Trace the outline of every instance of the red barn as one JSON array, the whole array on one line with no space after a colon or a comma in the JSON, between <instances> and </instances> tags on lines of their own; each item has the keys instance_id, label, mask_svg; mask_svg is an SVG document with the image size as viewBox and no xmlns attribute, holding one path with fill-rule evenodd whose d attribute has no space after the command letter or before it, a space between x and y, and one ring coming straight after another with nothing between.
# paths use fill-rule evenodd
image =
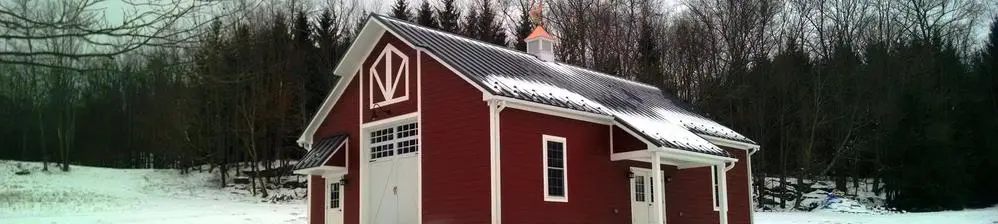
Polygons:
<instances>
[{"instance_id":1,"label":"red barn","mask_svg":"<svg viewBox=\"0 0 998 224\"><path fill-rule=\"evenodd\" d=\"M528 52L521 52L373 14L334 71L339 81L298 141L308 152L295 169L295 173L309 176L308 215L310 223L429 223L751 223L750 156L760 148L755 142L693 111L690 106L655 87L554 61L555 39L539 26L528 39Z\"/></svg>"}]
</instances>

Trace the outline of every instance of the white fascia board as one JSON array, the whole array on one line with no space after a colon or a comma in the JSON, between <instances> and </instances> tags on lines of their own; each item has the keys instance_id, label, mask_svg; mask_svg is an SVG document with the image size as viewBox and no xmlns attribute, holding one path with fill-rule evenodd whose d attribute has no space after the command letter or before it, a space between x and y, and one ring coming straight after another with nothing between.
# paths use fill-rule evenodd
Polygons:
<instances>
[{"instance_id":1,"label":"white fascia board","mask_svg":"<svg viewBox=\"0 0 998 224\"><path fill-rule=\"evenodd\" d=\"M615 153L611 155L611 161L631 160L635 160L645 158L650 158L652 153L648 150L634 150L636 151L623 152L619 153Z\"/></svg>"},{"instance_id":2,"label":"white fascia board","mask_svg":"<svg viewBox=\"0 0 998 224\"><path fill-rule=\"evenodd\" d=\"M383 25L373 22L376 19L368 19L360 33L339 62L334 70L333 74L341 77L334 88L323 102L316 114L312 118L308 125L296 142L307 150L310 150L314 135L317 130L325 120L332 108L345 91L354 77L359 71L358 69L385 32Z\"/></svg>"},{"instance_id":3,"label":"white fascia board","mask_svg":"<svg viewBox=\"0 0 998 224\"><path fill-rule=\"evenodd\" d=\"M337 174L346 174L347 170L347 167L327 166L323 165L325 166L321 166L292 171L294 174L305 175L331 176L335 176Z\"/></svg>"},{"instance_id":4,"label":"white fascia board","mask_svg":"<svg viewBox=\"0 0 998 224\"><path fill-rule=\"evenodd\" d=\"M722 138L701 134L697 134L698 136L707 140L713 144L734 148L746 150L758 149L759 145L747 143L740 142Z\"/></svg>"},{"instance_id":5,"label":"white fascia board","mask_svg":"<svg viewBox=\"0 0 998 224\"><path fill-rule=\"evenodd\" d=\"M488 94L489 95L483 95L483 101L498 100L507 102L505 106L509 107L534 112L550 115L578 120L599 124L613 124L614 120L612 116L598 114L559 107L533 102L507 97Z\"/></svg>"},{"instance_id":6,"label":"white fascia board","mask_svg":"<svg viewBox=\"0 0 998 224\"><path fill-rule=\"evenodd\" d=\"M684 160L696 161L705 163L716 164L733 163L738 161L738 159L713 155L706 154L693 152L682 150L666 147L659 147L658 150L661 150L667 153L668 157L675 157Z\"/></svg>"}]
</instances>

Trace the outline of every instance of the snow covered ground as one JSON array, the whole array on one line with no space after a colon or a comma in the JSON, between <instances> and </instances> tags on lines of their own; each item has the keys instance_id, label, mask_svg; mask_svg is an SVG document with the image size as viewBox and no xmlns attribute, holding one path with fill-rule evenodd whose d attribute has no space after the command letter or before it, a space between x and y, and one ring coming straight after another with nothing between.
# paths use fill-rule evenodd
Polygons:
<instances>
[{"instance_id":1,"label":"snow covered ground","mask_svg":"<svg viewBox=\"0 0 998 224\"><path fill-rule=\"evenodd\" d=\"M972 209L960 211L952 211L917 213L907 213L886 208L885 195L873 193L873 180L861 180L856 187L851 183L846 186L847 192L840 192L835 190L835 183L831 181L815 181L805 180L804 186L795 186L796 179L788 178L788 183L782 184L778 178L767 177L765 181L768 194L764 196L765 211L757 211L755 215L756 223L767 224L804 224L809 223L834 224L998 224L998 206L985 209ZM791 206L797 202L794 196L798 191L802 191L800 200L801 208L794 208ZM784 197L777 196L781 187L786 187L788 194ZM782 200L786 200L787 208L781 208L777 205ZM836 197L832 200L827 200L830 192L835 192Z\"/></svg>"},{"instance_id":2,"label":"snow covered ground","mask_svg":"<svg viewBox=\"0 0 998 224\"><path fill-rule=\"evenodd\" d=\"M917 213L877 214L863 214L832 212L755 212L756 223L765 224L806 224L810 223L831 224L998 224L998 207L983 209L974 209L970 210Z\"/></svg>"},{"instance_id":3,"label":"snow covered ground","mask_svg":"<svg viewBox=\"0 0 998 224\"><path fill-rule=\"evenodd\" d=\"M74 166L71 172L66 173L59 171L41 172L39 163L7 161L0 161L0 224L71 223L136 223L141 224L172 223L288 223L301 224L306 222L306 213L302 190L278 192L274 195L294 195L297 199L280 203L270 203L249 195L243 190L218 188L216 177L212 174L196 172L188 175L181 175L175 170L129 169L116 169ZM755 212L756 223L763 224L895 224L998 224L998 207L985 209L923 213L891 213L868 211L853 201L845 200L838 205L812 212ZM18 164L30 171L30 175L15 175L15 171L22 170Z\"/></svg>"},{"instance_id":4,"label":"snow covered ground","mask_svg":"<svg viewBox=\"0 0 998 224\"><path fill-rule=\"evenodd\" d=\"M115 169L75 166L67 173L59 171L41 172L39 163L7 161L0 161L0 196L0 224L14 223L18 224L49 223L306 223L305 201L295 200L284 203L270 203L237 190L219 188L215 176L207 173L196 173L181 175L175 170L129 169ZM31 171L30 175L15 175L19 165ZM303 195L305 191L295 192Z\"/></svg>"}]
</instances>

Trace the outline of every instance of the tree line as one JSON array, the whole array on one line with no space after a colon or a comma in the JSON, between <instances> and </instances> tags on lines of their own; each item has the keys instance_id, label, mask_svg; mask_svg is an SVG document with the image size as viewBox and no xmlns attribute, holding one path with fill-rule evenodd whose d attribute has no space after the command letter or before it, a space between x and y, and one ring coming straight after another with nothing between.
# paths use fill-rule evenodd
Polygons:
<instances>
[{"instance_id":1,"label":"tree line","mask_svg":"<svg viewBox=\"0 0 998 224\"><path fill-rule=\"evenodd\" d=\"M998 157L998 71L998 27L984 0L685 0L673 5L657 0L543 0L545 28L559 39L556 54L559 61L654 85L699 108L700 112L757 141L763 149L753 157L756 196L787 193L761 189L762 177L835 180L839 188L870 178L885 186L874 190L887 195L890 206L914 211L986 206L998 203L998 181L991 174L998 166L987 159ZM0 15L0 38L9 41L0 53L0 158L53 162L67 172L71 164L130 168L147 167L188 169L205 163L219 169L244 169L251 173L284 167L279 161L298 158L304 153L294 142L337 80L329 74L370 12L383 13L421 25L524 51L522 40L535 26L528 14L540 1L516 0L425 0L397 0L386 9L368 9L358 2L338 1L325 4L236 2L220 6L226 10L203 17L180 9L152 24L178 18L202 18L185 30L174 24L154 27L157 35L138 35L142 29L98 23L95 15L79 10L82 20L66 27L58 17L45 22L35 9L93 9L89 4L58 6L15 0ZM95 33L85 32L110 28L139 37L157 37L132 43L143 47L90 56L79 47L93 45ZM254 187L273 184L273 179L253 177ZM260 164L247 167L232 166L239 161Z\"/></svg>"}]
</instances>

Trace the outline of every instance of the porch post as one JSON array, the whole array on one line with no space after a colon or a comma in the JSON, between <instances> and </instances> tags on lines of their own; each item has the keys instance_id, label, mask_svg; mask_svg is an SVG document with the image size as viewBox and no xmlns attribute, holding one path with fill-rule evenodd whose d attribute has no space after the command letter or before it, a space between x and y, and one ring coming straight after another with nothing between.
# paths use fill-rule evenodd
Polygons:
<instances>
[{"instance_id":1,"label":"porch post","mask_svg":"<svg viewBox=\"0 0 998 224\"><path fill-rule=\"evenodd\" d=\"M664 189L662 177L661 164L661 153L656 151L657 152L653 152L652 161L652 178L654 182L659 184L653 184L653 201L654 218L653 223L664 223L664 216L663 212L664 204L663 199Z\"/></svg>"},{"instance_id":2,"label":"porch post","mask_svg":"<svg viewBox=\"0 0 998 224\"><path fill-rule=\"evenodd\" d=\"M728 169L725 165L715 165L718 172L719 177L718 175L719 194L718 196L720 200L720 207L719 212L720 220L720 224L728 224L728 199L727 195L728 195L726 179L726 173Z\"/></svg>"}]
</instances>

